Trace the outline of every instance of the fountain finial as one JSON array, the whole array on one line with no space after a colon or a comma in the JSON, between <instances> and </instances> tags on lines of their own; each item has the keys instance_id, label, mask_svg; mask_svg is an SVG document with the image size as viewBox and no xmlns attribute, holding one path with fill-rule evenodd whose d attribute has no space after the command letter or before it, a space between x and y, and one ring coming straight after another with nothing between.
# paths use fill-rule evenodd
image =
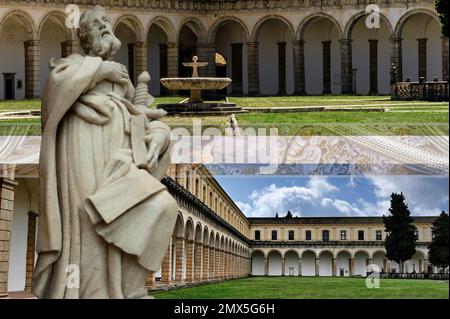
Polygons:
<instances>
[{"instance_id":1,"label":"fountain finial","mask_svg":"<svg viewBox=\"0 0 450 319\"><path fill-rule=\"evenodd\" d=\"M198 70L197 72L198 67L203 67L208 65L208 62L196 62L198 61L198 57L197 56L193 56L192 61L194 62L184 62L183 65L187 67L192 67L193 69L192 78L196 78L200 76L198 76Z\"/></svg>"}]
</instances>

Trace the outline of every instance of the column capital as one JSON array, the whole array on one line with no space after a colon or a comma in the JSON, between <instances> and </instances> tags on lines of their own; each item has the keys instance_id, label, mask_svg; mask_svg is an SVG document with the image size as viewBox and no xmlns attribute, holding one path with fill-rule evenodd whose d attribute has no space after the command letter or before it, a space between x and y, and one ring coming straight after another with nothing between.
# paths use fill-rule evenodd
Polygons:
<instances>
[{"instance_id":1,"label":"column capital","mask_svg":"<svg viewBox=\"0 0 450 319\"><path fill-rule=\"evenodd\" d=\"M350 43L354 41L351 39L345 38L341 38L340 40L339 38L339 42L342 44L346 44L347 45L352 44Z\"/></svg>"},{"instance_id":2,"label":"column capital","mask_svg":"<svg viewBox=\"0 0 450 319\"><path fill-rule=\"evenodd\" d=\"M178 42L168 42L167 44L168 48L174 48L178 47Z\"/></svg>"},{"instance_id":3,"label":"column capital","mask_svg":"<svg viewBox=\"0 0 450 319\"><path fill-rule=\"evenodd\" d=\"M232 43L230 44L233 48L233 46L240 47L238 46L243 46L243 43Z\"/></svg>"},{"instance_id":4,"label":"column capital","mask_svg":"<svg viewBox=\"0 0 450 319\"><path fill-rule=\"evenodd\" d=\"M247 44L247 46L252 47L257 47L259 44L259 42L255 41L248 41Z\"/></svg>"},{"instance_id":5,"label":"column capital","mask_svg":"<svg viewBox=\"0 0 450 319\"><path fill-rule=\"evenodd\" d=\"M40 46L40 41L38 40L27 40L23 42L25 46L25 47L32 46Z\"/></svg>"},{"instance_id":6,"label":"column capital","mask_svg":"<svg viewBox=\"0 0 450 319\"><path fill-rule=\"evenodd\" d=\"M372 43L376 43L380 40L376 39L369 39L368 42L370 43L374 42Z\"/></svg>"},{"instance_id":7,"label":"column capital","mask_svg":"<svg viewBox=\"0 0 450 319\"><path fill-rule=\"evenodd\" d=\"M324 40L326 41L321 41L322 44L331 44L332 41L330 40Z\"/></svg>"}]
</instances>

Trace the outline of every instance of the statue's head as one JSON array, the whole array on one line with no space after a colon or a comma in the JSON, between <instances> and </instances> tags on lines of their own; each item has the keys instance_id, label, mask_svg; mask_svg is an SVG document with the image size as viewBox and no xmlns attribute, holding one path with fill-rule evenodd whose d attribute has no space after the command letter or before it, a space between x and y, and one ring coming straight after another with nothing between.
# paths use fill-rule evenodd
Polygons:
<instances>
[{"instance_id":1,"label":"statue's head","mask_svg":"<svg viewBox=\"0 0 450 319\"><path fill-rule=\"evenodd\" d=\"M112 60L114 56L120 47L121 43L117 37L114 34L112 26L103 7L99 6L95 6L94 8L86 10L80 17L78 35L83 51L88 55L101 57L104 60Z\"/></svg>"}]
</instances>

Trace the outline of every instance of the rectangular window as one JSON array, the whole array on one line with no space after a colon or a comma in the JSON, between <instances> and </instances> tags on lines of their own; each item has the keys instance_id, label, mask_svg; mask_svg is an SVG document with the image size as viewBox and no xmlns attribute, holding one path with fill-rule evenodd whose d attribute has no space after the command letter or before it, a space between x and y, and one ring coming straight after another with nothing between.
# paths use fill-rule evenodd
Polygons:
<instances>
[{"instance_id":1,"label":"rectangular window","mask_svg":"<svg viewBox=\"0 0 450 319\"><path fill-rule=\"evenodd\" d=\"M378 241L382 240L382 232L381 230L377 230L376 233L376 240Z\"/></svg>"},{"instance_id":2,"label":"rectangular window","mask_svg":"<svg viewBox=\"0 0 450 319\"><path fill-rule=\"evenodd\" d=\"M294 240L294 231L292 230L290 230L288 234L288 239L290 240Z\"/></svg>"},{"instance_id":3,"label":"rectangular window","mask_svg":"<svg viewBox=\"0 0 450 319\"><path fill-rule=\"evenodd\" d=\"M322 233L322 239L323 241L328 242L329 240L329 231L327 230L323 230Z\"/></svg>"},{"instance_id":4,"label":"rectangular window","mask_svg":"<svg viewBox=\"0 0 450 319\"><path fill-rule=\"evenodd\" d=\"M258 230L255 231L255 237L254 235L255 239L256 240L260 240L261 236L260 231Z\"/></svg>"},{"instance_id":5,"label":"rectangular window","mask_svg":"<svg viewBox=\"0 0 450 319\"><path fill-rule=\"evenodd\" d=\"M364 232L363 230L359 230L358 233L358 240L362 241L363 239L364 241Z\"/></svg>"},{"instance_id":6,"label":"rectangular window","mask_svg":"<svg viewBox=\"0 0 450 319\"><path fill-rule=\"evenodd\" d=\"M415 239L418 240L419 240L419 232L417 229L415 232Z\"/></svg>"},{"instance_id":7,"label":"rectangular window","mask_svg":"<svg viewBox=\"0 0 450 319\"><path fill-rule=\"evenodd\" d=\"M271 232L272 236L272 240L277 240L277 231L276 230L272 230L272 234Z\"/></svg>"},{"instance_id":8,"label":"rectangular window","mask_svg":"<svg viewBox=\"0 0 450 319\"><path fill-rule=\"evenodd\" d=\"M311 231L309 230L307 230L305 234L305 238L308 242L309 241L313 238L310 237L312 237L311 235Z\"/></svg>"},{"instance_id":9,"label":"rectangular window","mask_svg":"<svg viewBox=\"0 0 450 319\"><path fill-rule=\"evenodd\" d=\"M347 230L341 230L340 235L340 239L344 241L347 240L346 231Z\"/></svg>"}]
</instances>

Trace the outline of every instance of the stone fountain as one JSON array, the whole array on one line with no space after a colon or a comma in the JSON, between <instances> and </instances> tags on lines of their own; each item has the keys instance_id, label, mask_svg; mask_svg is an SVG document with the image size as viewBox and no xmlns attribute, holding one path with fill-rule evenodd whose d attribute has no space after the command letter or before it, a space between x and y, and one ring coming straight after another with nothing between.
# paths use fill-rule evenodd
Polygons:
<instances>
[{"instance_id":1,"label":"stone fountain","mask_svg":"<svg viewBox=\"0 0 450 319\"><path fill-rule=\"evenodd\" d=\"M232 81L230 78L222 77L200 77L198 74L198 68L207 66L208 62L198 62L198 57L194 56L191 63L190 61L182 64L187 67L192 67L193 71L191 77L179 78L161 78L160 81L163 86L170 90L190 90L190 97L178 103L168 103L158 104L157 109L163 109L170 114L179 114L190 115L194 114L213 115L218 115L245 112L242 108L233 103L226 101L222 102L210 101L204 101L201 92L204 90L218 90L226 88Z\"/></svg>"}]
</instances>

